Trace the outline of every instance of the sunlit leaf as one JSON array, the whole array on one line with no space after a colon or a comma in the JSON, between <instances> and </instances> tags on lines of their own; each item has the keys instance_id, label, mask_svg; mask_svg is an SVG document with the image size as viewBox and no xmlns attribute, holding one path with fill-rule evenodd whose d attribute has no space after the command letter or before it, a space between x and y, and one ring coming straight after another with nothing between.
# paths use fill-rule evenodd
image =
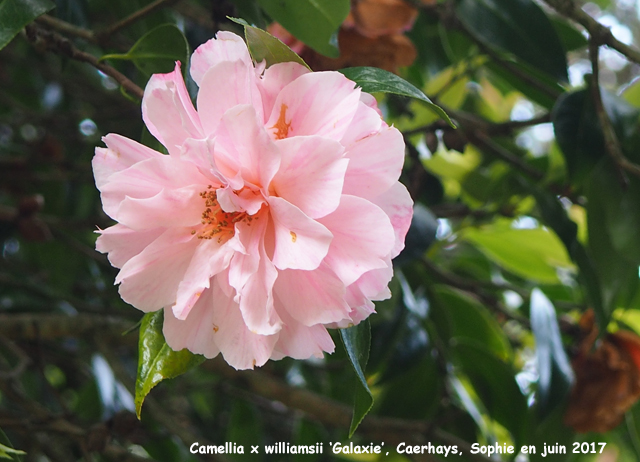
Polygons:
<instances>
[{"instance_id":1,"label":"sunlit leaf","mask_svg":"<svg viewBox=\"0 0 640 462\"><path fill-rule=\"evenodd\" d=\"M574 374L563 346L555 310L551 302L542 291L536 288L531 293L530 309L531 327L536 340L536 354L538 366L538 408L544 416L561 401L569 390L574 378Z\"/></svg>"},{"instance_id":2,"label":"sunlit leaf","mask_svg":"<svg viewBox=\"0 0 640 462\"><path fill-rule=\"evenodd\" d=\"M373 405L373 397L369 388L364 372L368 361L371 339L370 325L368 319L355 326L345 329L340 329L340 335L349 359L357 377L352 421L350 427L349 436L352 436L362 420L370 410Z\"/></svg>"},{"instance_id":3,"label":"sunlit leaf","mask_svg":"<svg viewBox=\"0 0 640 462\"><path fill-rule=\"evenodd\" d=\"M163 310L155 312L146 314L143 318L140 329L138 368L135 393L135 400L136 412L139 418L144 400L153 387L165 379L177 377L203 362L205 357L196 355L185 349L176 352L167 345L162 332L163 320Z\"/></svg>"},{"instance_id":4,"label":"sunlit leaf","mask_svg":"<svg viewBox=\"0 0 640 462\"><path fill-rule=\"evenodd\" d=\"M460 234L462 238L471 242L478 246L480 250L502 267L522 277L541 282L552 283L558 282L557 268L570 269L574 267L562 243L552 231L541 227L532 229L517 229L500 222L492 225L476 228L467 228Z\"/></svg>"},{"instance_id":5,"label":"sunlit leaf","mask_svg":"<svg viewBox=\"0 0 640 462\"><path fill-rule=\"evenodd\" d=\"M258 63L265 60L267 67L282 62L296 62L308 68L308 66L301 57L294 52L285 44L277 38L265 31L256 27L250 25L241 19L229 18L235 22L244 26L245 33L245 37L249 50L254 61Z\"/></svg>"}]
</instances>

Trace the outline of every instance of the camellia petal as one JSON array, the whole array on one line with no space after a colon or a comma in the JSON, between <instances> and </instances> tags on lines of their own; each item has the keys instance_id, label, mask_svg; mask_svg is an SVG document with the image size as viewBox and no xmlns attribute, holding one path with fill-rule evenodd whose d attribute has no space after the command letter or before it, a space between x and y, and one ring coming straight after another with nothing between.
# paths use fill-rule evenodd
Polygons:
<instances>
[{"instance_id":1,"label":"camellia petal","mask_svg":"<svg viewBox=\"0 0 640 462\"><path fill-rule=\"evenodd\" d=\"M119 223L99 232L96 249L107 254L111 263L120 269L115 281L123 299L144 312L164 309L164 335L169 347L213 357L220 353L231 366L244 370L263 365L268 359L320 357L336 348L326 328L355 325L376 311L373 301L390 297L388 285L393 273L391 259L402 249L412 214L412 200L398 180L404 159L404 142L399 131L383 122L375 99L337 72L314 73L297 63L279 63L265 69L266 63L254 64L242 39L227 31L197 48L191 60L191 75L199 87L196 110L190 100L178 65L172 73L152 76L144 93L143 115L149 131L169 149L167 156L118 135L105 136L106 148L97 148L92 165L105 212Z\"/></svg>"},{"instance_id":2,"label":"camellia petal","mask_svg":"<svg viewBox=\"0 0 640 462\"><path fill-rule=\"evenodd\" d=\"M278 269L297 269L310 270L318 267L326 255L333 236L325 226L305 215L299 208L279 197L269 197L269 204L275 231L275 247L273 262Z\"/></svg>"},{"instance_id":3,"label":"camellia petal","mask_svg":"<svg viewBox=\"0 0 640 462\"><path fill-rule=\"evenodd\" d=\"M150 79L145 89L142 104L142 110L143 118L148 129L167 149L172 154L179 154L181 145L187 138L203 138L203 132L199 117L191 101L182 76L179 62L177 62L175 69L172 73L164 74L154 74Z\"/></svg>"},{"instance_id":4,"label":"camellia petal","mask_svg":"<svg viewBox=\"0 0 640 462\"><path fill-rule=\"evenodd\" d=\"M355 84L338 72L318 72L304 74L283 88L276 99L269 119L266 125L271 131L274 138L279 139L295 136L318 135L339 141L345 134L357 110L360 96L360 90L355 88Z\"/></svg>"},{"instance_id":5,"label":"camellia petal","mask_svg":"<svg viewBox=\"0 0 640 462\"><path fill-rule=\"evenodd\" d=\"M278 141L277 145L283 155L280 168L273 180L271 187L275 194L301 209L309 218L319 218L332 212L338 207L349 160L343 158L344 149L340 143L326 138L316 136L288 138Z\"/></svg>"},{"instance_id":6,"label":"camellia petal","mask_svg":"<svg viewBox=\"0 0 640 462\"><path fill-rule=\"evenodd\" d=\"M194 81L201 87L203 86L203 78L209 69L222 62L232 62L240 60L249 68L253 67L252 61L248 50L243 40L237 35L230 32L222 31L217 33L216 39L211 39L196 49L191 58L190 74Z\"/></svg>"}]
</instances>

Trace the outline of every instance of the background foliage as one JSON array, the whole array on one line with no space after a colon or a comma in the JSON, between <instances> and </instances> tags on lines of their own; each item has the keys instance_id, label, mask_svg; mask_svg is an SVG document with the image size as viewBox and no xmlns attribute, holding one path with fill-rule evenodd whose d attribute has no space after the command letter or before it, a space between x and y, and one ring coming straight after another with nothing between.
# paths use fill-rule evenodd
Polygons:
<instances>
[{"instance_id":1,"label":"background foliage","mask_svg":"<svg viewBox=\"0 0 640 462\"><path fill-rule=\"evenodd\" d=\"M581 442L607 442L605 453L550 456L543 460L632 461L640 459L637 398L640 394L637 335L603 336L620 328L640 332L640 84L637 80L640 52L632 44L640 32L637 7L634 1L526 0L433 0L396 2L380 26L366 20L375 1L255 0L4 0L0 1L0 365L0 456L27 461L200 461L187 450L193 442L252 444L326 444L323 456L283 456L277 460L330 460L328 442L346 441L366 412L351 441L363 444L385 442L389 460L435 460L421 455L394 455L397 443L455 445L464 453L457 460L490 460L469 452L471 443L537 445L538 453L517 460L540 461L542 444ZM158 333L158 317L146 316L121 301L113 284L116 272L94 248L95 229L109 226L93 182L90 161L102 135L115 132L159 148L141 122L139 97L151 73L172 71L176 59L187 69L190 51L222 29L243 33L243 25L228 18L244 19L254 57L272 62L299 58L261 30L275 20L287 30L279 35L315 69L372 66L394 71L416 87L411 87L380 71L355 69L343 71L366 89L392 93L376 94L387 119L406 135L407 159L402 179L417 204L405 251L394 262L393 298L377 305L378 314L356 329L334 333L338 352L321 360L270 362L260 370L237 372L222 362L169 351ZM206 456L212 460L265 460L264 454ZM591 308L602 339L591 349L597 332L583 315ZM138 349L164 378L181 377L160 382L146 361L137 366ZM458 128L454 130L433 107L441 106ZM583 393L569 394L576 377ZM139 421L134 415L150 388ZM344 455L346 460L378 460ZM576 434L574 428L601 431ZM613 429L596 428L606 420Z\"/></svg>"}]
</instances>

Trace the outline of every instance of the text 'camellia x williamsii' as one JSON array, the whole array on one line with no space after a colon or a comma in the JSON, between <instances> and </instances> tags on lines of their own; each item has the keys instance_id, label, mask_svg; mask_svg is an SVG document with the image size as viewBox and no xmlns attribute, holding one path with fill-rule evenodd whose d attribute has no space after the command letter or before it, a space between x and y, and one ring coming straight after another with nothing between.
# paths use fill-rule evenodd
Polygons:
<instances>
[{"instance_id":1,"label":"text 'camellia x williamsii'","mask_svg":"<svg viewBox=\"0 0 640 462\"><path fill-rule=\"evenodd\" d=\"M210 358L221 352L227 362L240 370L286 356L301 359L335 350L326 327L344 327L361 322L375 310L372 300L387 299L392 270L391 259L400 252L412 215L412 202L405 187L398 182L404 158L403 135L382 121L374 98L356 88L354 83L337 72L312 72L297 63L279 63L265 69L263 64L254 65L243 40L233 33L223 32L194 51L189 72L199 87L196 111L191 102L178 65L173 73L151 76L142 101L143 118L149 130L169 152L167 156L114 133L103 138L108 148L97 148L92 165L105 212L119 223L101 232L96 245L120 271L116 279L123 299L144 312L164 309L164 334L168 345L176 351L185 348Z\"/></svg>"}]
</instances>

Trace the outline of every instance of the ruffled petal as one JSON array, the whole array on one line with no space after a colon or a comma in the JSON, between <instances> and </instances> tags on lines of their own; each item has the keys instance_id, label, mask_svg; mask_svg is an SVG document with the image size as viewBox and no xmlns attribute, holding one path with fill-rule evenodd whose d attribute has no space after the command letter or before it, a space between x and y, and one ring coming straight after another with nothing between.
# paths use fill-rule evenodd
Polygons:
<instances>
[{"instance_id":1,"label":"ruffled petal","mask_svg":"<svg viewBox=\"0 0 640 462\"><path fill-rule=\"evenodd\" d=\"M137 163L129 168L111 175L108 182L101 187L101 195L104 211L111 217L115 219L120 204L127 197L138 199L145 199L155 196L164 189L170 190L195 185L202 185L204 191L212 183L211 179L203 175L196 165L189 162L185 162L171 156L162 156Z\"/></svg>"},{"instance_id":2,"label":"ruffled petal","mask_svg":"<svg viewBox=\"0 0 640 462\"><path fill-rule=\"evenodd\" d=\"M247 67L253 67L252 61L245 43L242 38L233 33L225 31L221 31L216 34L216 39L211 39L198 47L194 52L191 58L190 72L191 76L198 86L204 86L203 79L208 70L222 62L235 61L242 61Z\"/></svg>"},{"instance_id":3,"label":"ruffled petal","mask_svg":"<svg viewBox=\"0 0 640 462\"><path fill-rule=\"evenodd\" d=\"M220 284L226 284L224 273L216 277L212 289L214 333L213 337L226 362L236 369L252 369L256 366L262 366L270 357L279 334L271 335L262 335L253 333L247 328L238 305L232 297L225 296L225 291Z\"/></svg>"},{"instance_id":4,"label":"ruffled petal","mask_svg":"<svg viewBox=\"0 0 640 462\"><path fill-rule=\"evenodd\" d=\"M349 160L343 158L344 149L338 142L318 136L286 138L276 142L282 154L282 159L279 170L273 179L270 189L278 196L285 199L299 208L310 218L317 218L327 215L336 209L339 203L345 174Z\"/></svg>"},{"instance_id":5,"label":"ruffled petal","mask_svg":"<svg viewBox=\"0 0 640 462\"><path fill-rule=\"evenodd\" d=\"M163 334L168 345L175 351L179 351L185 348L196 354L201 354L208 358L212 358L218 355L219 349L214 340L213 320L214 310L214 303L211 290L206 289L195 304L187 317L183 320L176 318L172 310L168 308L164 308Z\"/></svg>"},{"instance_id":6,"label":"ruffled petal","mask_svg":"<svg viewBox=\"0 0 640 462\"><path fill-rule=\"evenodd\" d=\"M275 233L275 246L273 262L278 269L294 269L311 270L318 267L327 254L332 238L332 234L326 227L307 216L296 206L279 197L270 197L268 200Z\"/></svg>"},{"instance_id":7,"label":"ruffled petal","mask_svg":"<svg viewBox=\"0 0 640 462\"><path fill-rule=\"evenodd\" d=\"M200 224L202 219L202 214L205 208L205 203L199 195L205 187L196 185L177 189L163 189L156 196L141 199L126 197L120 204L115 217L122 224L132 229L138 230L175 227L188 227Z\"/></svg>"},{"instance_id":8,"label":"ruffled petal","mask_svg":"<svg viewBox=\"0 0 640 462\"><path fill-rule=\"evenodd\" d=\"M241 222L236 225L236 232L246 250L245 254L236 253L233 258L229 270L229 284L236 289L237 294L235 298L247 326L252 332L264 335L270 335L275 333L280 329L281 321L274 307L272 291L273 285L278 275L277 271L267 256L264 247L263 237L266 229L267 221L263 215L261 220L249 222Z\"/></svg>"},{"instance_id":9,"label":"ruffled petal","mask_svg":"<svg viewBox=\"0 0 640 462\"><path fill-rule=\"evenodd\" d=\"M200 241L190 234L188 230L178 229L169 229L137 255L126 262L118 274L116 280L116 284L120 283L119 293L124 300L144 312L154 311L175 304L177 291L191 260L196 248Z\"/></svg>"},{"instance_id":10,"label":"ruffled petal","mask_svg":"<svg viewBox=\"0 0 640 462\"><path fill-rule=\"evenodd\" d=\"M317 324L312 326L306 326L294 320L282 306L278 298L276 298L276 305L281 307L278 311L283 320L283 326L279 333L278 340L274 348L271 359L279 359L286 356L296 359L307 359L313 356L320 358L323 357L323 352L333 353L335 349L334 343L325 326L321 324Z\"/></svg>"},{"instance_id":11,"label":"ruffled petal","mask_svg":"<svg viewBox=\"0 0 640 462\"><path fill-rule=\"evenodd\" d=\"M200 245L196 248L193 256L181 282L178 287L176 301L171 310L177 319L183 320L187 318L194 306L202 296L205 290L210 287L210 282L212 277L226 269L229 265L234 252L231 246L219 243L214 239L203 240Z\"/></svg>"},{"instance_id":12,"label":"ruffled petal","mask_svg":"<svg viewBox=\"0 0 640 462\"><path fill-rule=\"evenodd\" d=\"M112 174L126 169L137 163L147 159L164 156L164 155L128 138L115 134L108 134L101 139L107 146L107 148L96 148L92 164L97 189L102 188Z\"/></svg>"},{"instance_id":13,"label":"ruffled petal","mask_svg":"<svg viewBox=\"0 0 640 462\"><path fill-rule=\"evenodd\" d=\"M287 137L317 135L333 139L339 141L344 135L356 112L360 95L360 89L355 88L355 83L338 72L315 72L302 75L281 90L278 96L266 125L274 138L278 139Z\"/></svg>"},{"instance_id":14,"label":"ruffled petal","mask_svg":"<svg viewBox=\"0 0 640 462\"><path fill-rule=\"evenodd\" d=\"M263 107L265 116L269 116L273 109L277 96L284 87L302 75L312 72L301 64L293 62L283 62L274 64L265 70L259 86L262 96Z\"/></svg>"},{"instance_id":15,"label":"ruffled petal","mask_svg":"<svg viewBox=\"0 0 640 462\"><path fill-rule=\"evenodd\" d=\"M378 196L372 199L371 202L377 205L386 213L390 220L395 233L395 243L389 257L394 258L401 252L404 247L404 240L410 226L413 214L413 202L406 188L403 184L396 182L391 188Z\"/></svg>"},{"instance_id":16,"label":"ruffled petal","mask_svg":"<svg viewBox=\"0 0 640 462\"><path fill-rule=\"evenodd\" d=\"M366 200L355 196L343 195L338 209L329 215L318 220L330 230L334 237L325 260L346 286L353 283L364 273L377 268L381 268L387 265L385 259L391 251L395 243L395 235L389 219L383 210Z\"/></svg>"},{"instance_id":17,"label":"ruffled petal","mask_svg":"<svg viewBox=\"0 0 640 462\"><path fill-rule=\"evenodd\" d=\"M347 150L345 157L349 159L349 163L345 177L343 193L370 199L375 197L386 191L397 182L403 167L405 146L402 134L396 128L390 127L356 142Z\"/></svg>"},{"instance_id":18,"label":"ruffled petal","mask_svg":"<svg viewBox=\"0 0 640 462\"><path fill-rule=\"evenodd\" d=\"M243 61L223 61L212 68L205 74L197 98L197 108L204 131L208 135L216 132L218 126L224 114L229 110L239 105L251 105L257 113L257 120L263 120L261 95L257 83L257 79L253 67L248 67Z\"/></svg>"},{"instance_id":19,"label":"ruffled petal","mask_svg":"<svg viewBox=\"0 0 640 462\"><path fill-rule=\"evenodd\" d=\"M154 137L160 141L172 155L180 154L180 147L187 138L204 138L202 127L198 114L193 106L185 85L180 69L180 64L178 61L173 72L166 74L153 74L146 85L142 103L142 115L147 127Z\"/></svg>"},{"instance_id":20,"label":"ruffled petal","mask_svg":"<svg viewBox=\"0 0 640 462\"><path fill-rule=\"evenodd\" d=\"M239 105L226 112L222 118L217 132L216 147L214 154L214 160L220 172L230 177L234 174L234 168L239 173L246 186L252 185L258 188L266 189L280 166L280 151L261 124L254 108L248 105Z\"/></svg>"},{"instance_id":21,"label":"ruffled petal","mask_svg":"<svg viewBox=\"0 0 640 462\"><path fill-rule=\"evenodd\" d=\"M324 324L336 322L349 318L350 307L345 300L345 286L327 265L322 264L319 268L312 271L290 270L280 271L274 287L275 292L283 307L294 319L306 326L312 326L316 324Z\"/></svg>"},{"instance_id":22,"label":"ruffled petal","mask_svg":"<svg viewBox=\"0 0 640 462\"><path fill-rule=\"evenodd\" d=\"M358 104L357 110L351 123L340 141L342 145L348 148L354 143L362 139L379 132L383 126L383 122L379 113L373 108L362 102L362 97L367 96L372 98L375 105L375 98L366 93L361 93L361 100Z\"/></svg>"},{"instance_id":23,"label":"ruffled petal","mask_svg":"<svg viewBox=\"0 0 640 462\"><path fill-rule=\"evenodd\" d=\"M96 251L103 253L108 253L108 258L111 264L115 267L120 268L129 260L143 251L146 247L163 233L164 229L159 228L140 231L133 230L119 223L104 230L98 231L100 235L96 241Z\"/></svg>"}]
</instances>

